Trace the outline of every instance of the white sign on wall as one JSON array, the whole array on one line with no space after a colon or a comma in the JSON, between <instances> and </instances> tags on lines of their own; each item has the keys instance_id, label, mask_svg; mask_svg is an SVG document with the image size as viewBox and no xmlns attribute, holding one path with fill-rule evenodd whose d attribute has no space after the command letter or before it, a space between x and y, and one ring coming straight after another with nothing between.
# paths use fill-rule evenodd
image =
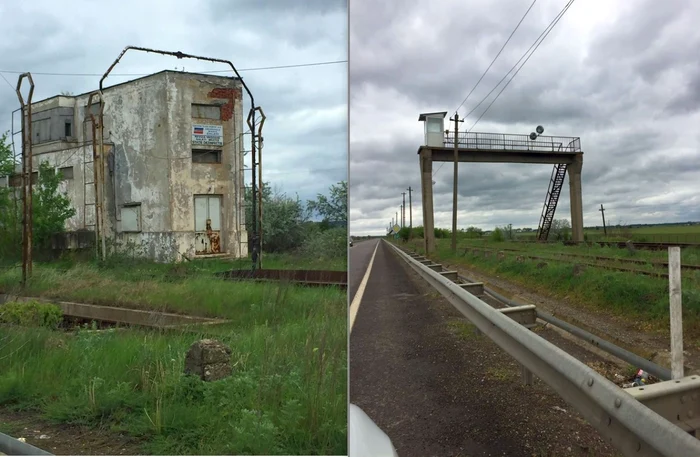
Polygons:
<instances>
[{"instance_id":1,"label":"white sign on wall","mask_svg":"<svg viewBox=\"0 0 700 457\"><path fill-rule=\"evenodd\" d=\"M217 125L193 124L192 129L192 145L223 146L223 126Z\"/></svg>"}]
</instances>

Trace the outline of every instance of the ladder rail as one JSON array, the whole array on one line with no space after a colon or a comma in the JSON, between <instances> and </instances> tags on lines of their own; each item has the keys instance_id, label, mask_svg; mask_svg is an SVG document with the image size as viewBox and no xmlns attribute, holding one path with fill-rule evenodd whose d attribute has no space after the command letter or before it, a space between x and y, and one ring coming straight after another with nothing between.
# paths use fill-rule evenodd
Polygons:
<instances>
[{"instance_id":1,"label":"ladder rail","mask_svg":"<svg viewBox=\"0 0 700 457\"><path fill-rule=\"evenodd\" d=\"M553 168L547 193L544 202L537 234L537 239L541 241L547 241L558 202L565 179L566 173L568 168L568 164L556 164ZM572 151L575 149L576 138L564 146L562 142L559 145L559 150Z\"/></svg>"}]
</instances>

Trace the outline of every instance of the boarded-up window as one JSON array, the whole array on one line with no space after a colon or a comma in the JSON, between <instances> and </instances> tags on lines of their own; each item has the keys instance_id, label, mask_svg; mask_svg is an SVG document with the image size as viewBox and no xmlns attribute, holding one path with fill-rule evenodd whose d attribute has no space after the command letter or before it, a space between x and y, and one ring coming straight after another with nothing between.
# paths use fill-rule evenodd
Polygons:
<instances>
[{"instance_id":1,"label":"boarded-up window","mask_svg":"<svg viewBox=\"0 0 700 457\"><path fill-rule=\"evenodd\" d=\"M207 220L211 220L211 230L216 231L221 230L221 196L217 195L195 195L195 232L203 232L207 230L206 224Z\"/></svg>"},{"instance_id":2,"label":"boarded-up window","mask_svg":"<svg viewBox=\"0 0 700 457\"><path fill-rule=\"evenodd\" d=\"M141 232L141 204L139 203L137 204L132 204L126 205L121 208L121 232Z\"/></svg>"},{"instance_id":3,"label":"boarded-up window","mask_svg":"<svg viewBox=\"0 0 700 457\"><path fill-rule=\"evenodd\" d=\"M221 120L221 109L219 105L192 104L192 117L199 119L206 119Z\"/></svg>"},{"instance_id":4,"label":"boarded-up window","mask_svg":"<svg viewBox=\"0 0 700 457\"><path fill-rule=\"evenodd\" d=\"M75 167L72 166L68 167L63 167L58 170L61 176L62 180L66 180L73 179L74 177L74 168Z\"/></svg>"},{"instance_id":5,"label":"boarded-up window","mask_svg":"<svg viewBox=\"0 0 700 457\"><path fill-rule=\"evenodd\" d=\"M221 150L215 149L192 149L192 163L221 163Z\"/></svg>"}]
</instances>

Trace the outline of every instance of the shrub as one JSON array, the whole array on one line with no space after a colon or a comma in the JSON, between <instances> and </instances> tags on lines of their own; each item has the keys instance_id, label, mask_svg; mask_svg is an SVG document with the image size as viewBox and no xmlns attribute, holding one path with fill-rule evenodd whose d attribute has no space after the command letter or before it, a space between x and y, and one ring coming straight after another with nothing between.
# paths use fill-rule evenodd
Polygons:
<instances>
[{"instance_id":1,"label":"shrub","mask_svg":"<svg viewBox=\"0 0 700 457\"><path fill-rule=\"evenodd\" d=\"M306 257L317 258L328 258L332 259L346 257L348 248L347 229L343 228L336 228L323 231L319 231L308 237L304 242L300 250L300 254Z\"/></svg>"},{"instance_id":2,"label":"shrub","mask_svg":"<svg viewBox=\"0 0 700 457\"><path fill-rule=\"evenodd\" d=\"M496 227L493 231L490 236L491 241L498 242L502 242L506 239L505 238L502 228Z\"/></svg>"},{"instance_id":3,"label":"shrub","mask_svg":"<svg viewBox=\"0 0 700 457\"><path fill-rule=\"evenodd\" d=\"M63 316L61 308L56 305L34 301L26 302L9 302L0 307L0 323L4 323L30 327L43 327L57 329L62 320Z\"/></svg>"}]
</instances>

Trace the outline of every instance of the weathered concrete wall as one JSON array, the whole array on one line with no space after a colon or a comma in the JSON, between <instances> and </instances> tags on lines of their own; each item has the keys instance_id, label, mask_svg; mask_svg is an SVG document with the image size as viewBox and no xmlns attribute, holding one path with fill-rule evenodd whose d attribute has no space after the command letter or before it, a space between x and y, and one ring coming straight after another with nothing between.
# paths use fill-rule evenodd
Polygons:
<instances>
[{"instance_id":1,"label":"weathered concrete wall","mask_svg":"<svg viewBox=\"0 0 700 457\"><path fill-rule=\"evenodd\" d=\"M137 252L161 261L172 261L195 255L195 233L194 196L198 194L217 194L222 196L222 224L221 243L222 251L234 255L247 255L247 234L239 229L244 221L239 216L243 208L243 148L238 138L243 131L243 114L240 82L229 78L174 72L163 72L104 90L104 145L107 152L105 160L105 226L107 237L124 246L131 245ZM91 229L94 222L94 206L85 206L85 202L94 203L94 185L84 185L93 181L93 164L83 162L92 160L92 135L90 117L86 105L90 94L74 97L56 97L34 104L34 111L39 112L58 107L73 107L73 141L50 142L34 146L35 169L39 160L47 160L55 167L74 166L73 179L64 181L60 190L67 192L77 214L66 223L67 230ZM218 124L223 126L224 144L222 151L222 163L192 163L192 123ZM141 204L141 232L124 232L121 219L122 205ZM192 118L192 103L221 106L221 120Z\"/></svg>"},{"instance_id":2,"label":"weathered concrete wall","mask_svg":"<svg viewBox=\"0 0 700 457\"><path fill-rule=\"evenodd\" d=\"M242 211L242 148L238 139L243 123L241 90L239 81L201 75L189 75L177 73L168 73L169 88L168 105L171 151L174 158L180 159L170 161L170 178L172 198L173 232L184 235L180 245L182 253L188 256L195 256L194 231L195 227L194 196L200 194L222 195L222 226L221 241L222 251L239 256L239 237L247 241L247 233L238 231L243 221L237 217ZM223 126L222 164L192 163L191 129L193 123L203 123ZM192 118L192 104L219 104L221 111L221 120ZM247 255L247 249L244 245L243 255Z\"/></svg>"}]
</instances>

